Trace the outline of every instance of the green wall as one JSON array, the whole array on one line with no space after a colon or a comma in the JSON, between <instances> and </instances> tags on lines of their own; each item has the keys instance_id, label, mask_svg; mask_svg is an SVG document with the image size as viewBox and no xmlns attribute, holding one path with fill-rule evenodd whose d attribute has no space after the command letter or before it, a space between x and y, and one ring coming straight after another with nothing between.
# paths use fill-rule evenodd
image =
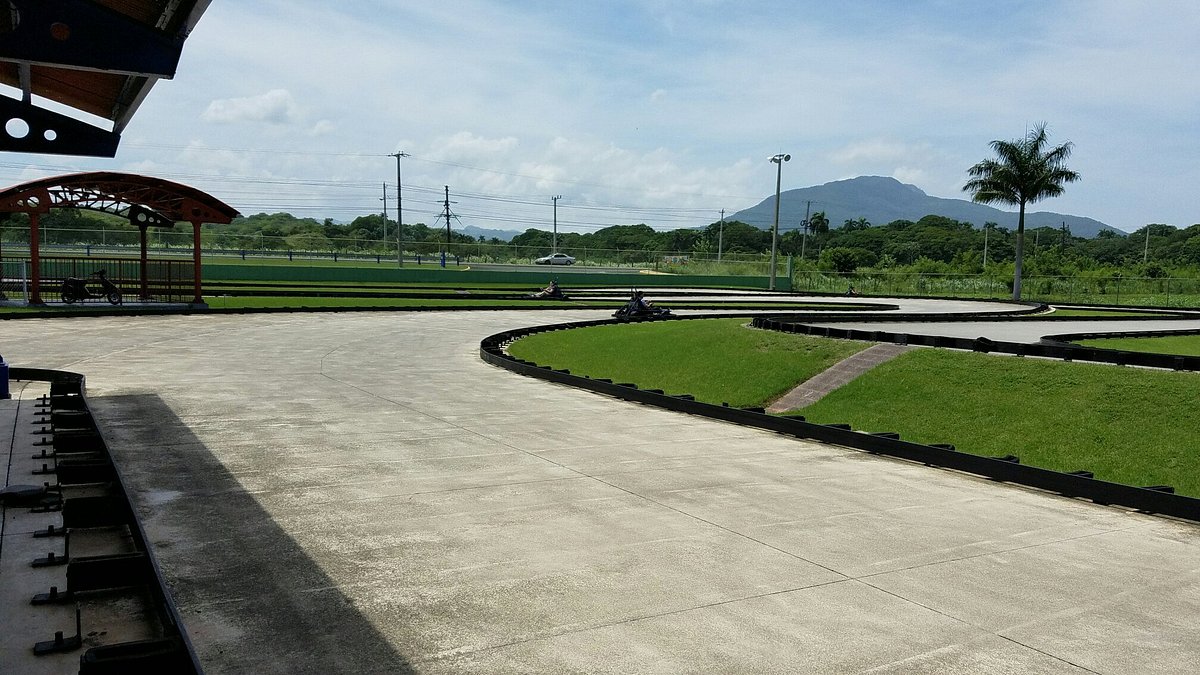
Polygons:
<instances>
[{"instance_id":1,"label":"green wall","mask_svg":"<svg viewBox=\"0 0 1200 675\"><path fill-rule=\"evenodd\" d=\"M255 265L204 263L202 275L205 281L295 281L318 282L411 283L452 283L466 286L482 283L508 283L538 286L546 284L550 278L556 277L565 285L578 285L632 287L686 286L691 287L734 287L752 289L767 289L767 277L675 275L626 273L616 274L578 272L562 272L551 269L514 272L503 272L464 270L447 270L436 266L395 268L348 267L288 265ZM777 278L777 290L790 291L790 280L785 274Z\"/></svg>"}]
</instances>

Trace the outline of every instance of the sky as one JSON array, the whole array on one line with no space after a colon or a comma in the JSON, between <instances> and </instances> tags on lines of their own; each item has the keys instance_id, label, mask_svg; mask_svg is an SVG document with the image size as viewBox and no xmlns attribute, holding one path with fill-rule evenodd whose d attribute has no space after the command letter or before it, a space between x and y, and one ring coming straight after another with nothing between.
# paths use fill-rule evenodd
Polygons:
<instances>
[{"instance_id":1,"label":"sky","mask_svg":"<svg viewBox=\"0 0 1200 675\"><path fill-rule=\"evenodd\" d=\"M130 171L182 182L209 192L245 214L281 212L344 222L385 209L395 219L398 151L405 223L436 221L449 185L454 228L550 229L556 213L559 230L585 232L616 224L646 223L656 228L701 227L773 195L777 168L767 157L789 152L781 173L783 191L863 175L892 176L937 197L963 198L968 167L991 156L990 141L1019 139L1035 124L1046 122L1052 144L1073 143L1068 166L1082 175L1065 193L1032 208L1090 217L1129 232L1151 222L1186 227L1200 221L1200 4L1193 0L879 1L735 0L449 0L445 2L398 0L214 0L189 37L175 79L159 81L125 130L116 159L0 154L0 186L78 170Z\"/></svg>"}]
</instances>

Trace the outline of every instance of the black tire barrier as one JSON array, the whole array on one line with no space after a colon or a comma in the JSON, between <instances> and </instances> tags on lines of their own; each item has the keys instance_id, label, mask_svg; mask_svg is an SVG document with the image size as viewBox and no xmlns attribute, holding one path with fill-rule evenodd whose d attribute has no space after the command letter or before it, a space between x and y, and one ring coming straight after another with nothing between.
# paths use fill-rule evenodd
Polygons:
<instances>
[{"instance_id":1,"label":"black tire barrier","mask_svg":"<svg viewBox=\"0 0 1200 675\"><path fill-rule=\"evenodd\" d=\"M47 485L46 492L55 494L55 510L61 510L62 527L35 532L34 537L68 536L72 529L123 527L134 551L82 557L66 555L60 559L66 566L67 587L63 592L53 585L47 593L35 594L30 601L35 605L74 602L79 594L107 593L132 587L146 589L151 599L158 639L105 645L91 648L81 656L79 673L169 672L182 674L203 672L160 568L147 539L142 523L138 519L119 468L113 463L107 445L87 405L85 379L81 374L45 369L14 367L9 370L10 380L49 382L49 395L34 405L53 421L53 455L42 449L42 455L54 459L57 485ZM97 484L107 486L106 494L63 499L62 486ZM64 650L60 641L35 645L47 652ZM44 564L59 564L52 554Z\"/></svg>"},{"instance_id":2,"label":"black tire barrier","mask_svg":"<svg viewBox=\"0 0 1200 675\"><path fill-rule=\"evenodd\" d=\"M1165 486L1139 487L1095 479L1089 471L1066 473L1023 464L1014 456L995 458L959 452L950 444L920 444L903 440L890 434L872 434L851 430L848 425L830 425L810 423L799 417L768 415L761 408L743 409L700 402L688 395L658 393L601 379L562 373L509 357L504 348L516 339L547 330L613 324L613 319L514 329L483 338L480 345L480 356L483 361L516 373L645 404L865 451L938 467L961 471L998 481L1015 483L1074 498L1084 498L1101 505L1117 505L1137 510L1200 522L1200 499L1167 492ZM916 344L933 344L926 336L881 333L882 337L903 344L900 339ZM1014 343L994 342L989 347L998 352L1018 348ZM972 350L976 341L947 338L961 349ZM766 327L778 319L759 317L753 321L755 327ZM1030 349L1030 355L1040 355L1037 349ZM1030 348L1045 347L1041 345L1023 345ZM833 333L848 333L834 328Z\"/></svg>"},{"instance_id":3,"label":"black tire barrier","mask_svg":"<svg viewBox=\"0 0 1200 675\"><path fill-rule=\"evenodd\" d=\"M1050 358L1066 361L1081 361L1188 371L1200 371L1200 357L1171 355L1083 346L1072 344L1072 340L1112 337L1150 337L1200 334L1198 330L1053 335L1033 344L995 341L982 337L973 339L871 331L871 341L910 345L927 346L979 352ZM794 319L776 317L756 317L751 324L757 328L840 339L865 340L864 331L824 326L814 326ZM908 321L908 316L895 316L890 321ZM803 321L814 321L811 317Z\"/></svg>"}]
</instances>

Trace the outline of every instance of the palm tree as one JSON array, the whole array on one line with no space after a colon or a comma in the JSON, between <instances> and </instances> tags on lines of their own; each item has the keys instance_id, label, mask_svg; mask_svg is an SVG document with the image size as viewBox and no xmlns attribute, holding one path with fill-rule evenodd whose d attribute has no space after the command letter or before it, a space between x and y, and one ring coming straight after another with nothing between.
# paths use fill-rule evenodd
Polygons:
<instances>
[{"instance_id":1,"label":"palm tree","mask_svg":"<svg viewBox=\"0 0 1200 675\"><path fill-rule=\"evenodd\" d=\"M829 231L829 220L826 216L824 211L819 211L813 214L804 225L805 230L803 240L802 238L801 260L804 260L804 252L806 247L807 235L811 233L815 239L820 235Z\"/></svg>"},{"instance_id":2,"label":"palm tree","mask_svg":"<svg viewBox=\"0 0 1200 675\"><path fill-rule=\"evenodd\" d=\"M992 141L990 145L997 157L985 160L968 169L969 180L962 190L973 193L973 201L981 203L1002 203L1020 206L1017 234L1013 299L1020 301L1026 204L1036 202L1044 198L1058 196L1064 192L1063 184L1079 180L1079 174L1065 167L1064 163L1071 153L1074 144L1067 142L1047 151L1046 123L1041 123L1028 132L1024 139L1009 141Z\"/></svg>"}]
</instances>

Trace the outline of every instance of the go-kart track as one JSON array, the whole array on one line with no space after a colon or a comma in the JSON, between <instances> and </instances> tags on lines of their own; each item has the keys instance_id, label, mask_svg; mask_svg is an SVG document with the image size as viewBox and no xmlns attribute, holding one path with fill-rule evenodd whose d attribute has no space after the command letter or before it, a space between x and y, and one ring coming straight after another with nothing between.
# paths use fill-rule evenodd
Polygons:
<instances>
[{"instance_id":1,"label":"go-kart track","mask_svg":"<svg viewBox=\"0 0 1200 675\"><path fill-rule=\"evenodd\" d=\"M1200 526L628 402L517 375L480 361L481 338L521 326L609 317L611 311L546 311L310 313L0 321L4 359L15 365L71 370L86 375L89 403L125 480L200 663L207 673L455 672L746 672L1177 673L1194 671L1200 657ZM79 654L29 657L36 636L7 620L0 670L28 661L20 672L76 672ZM1131 330L1131 322L1022 322L1022 339L1087 330ZM910 312L996 311L995 303L884 299ZM5 529L0 586L15 580L14 543L30 534ZM972 337L1009 329L982 322L956 325ZM1137 324L1200 328L1191 320ZM17 403L0 406L10 427Z\"/></svg>"}]
</instances>

